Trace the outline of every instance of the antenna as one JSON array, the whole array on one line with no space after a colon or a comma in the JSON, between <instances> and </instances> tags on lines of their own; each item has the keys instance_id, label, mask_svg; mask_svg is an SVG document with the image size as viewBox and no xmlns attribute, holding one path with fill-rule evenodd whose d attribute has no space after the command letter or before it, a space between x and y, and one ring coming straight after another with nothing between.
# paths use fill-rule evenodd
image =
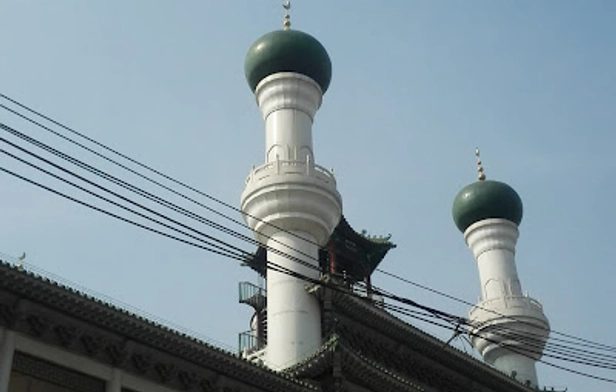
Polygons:
<instances>
[{"instance_id":1,"label":"antenna","mask_svg":"<svg viewBox=\"0 0 616 392\"><path fill-rule=\"evenodd\" d=\"M292 1L288 0L283 4L283 8L285 9L284 23L283 21L284 30L289 30L291 26L290 15L289 11L290 11L291 6L291 2Z\"/></svg>"}]
</instances>

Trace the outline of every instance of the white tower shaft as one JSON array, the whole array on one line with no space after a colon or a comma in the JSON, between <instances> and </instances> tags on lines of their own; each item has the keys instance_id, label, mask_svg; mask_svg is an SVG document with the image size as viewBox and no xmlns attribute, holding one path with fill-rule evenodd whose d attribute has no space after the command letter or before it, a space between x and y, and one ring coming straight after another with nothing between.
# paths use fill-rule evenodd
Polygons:
<instances>
[{"instance_id":1,"label":"white tower shaft","mask_svg":"<svg viewBox=\"0 0 616 392\"><path fill-rule=\"evenodd\" d=\"M267 285L268 301L267 305L268 325L268 344L266 357L268 362L273 368L281 369L294 364L319 348L321 343L321 316L319 304L316 298L306 291L307 282L276 271L269 270L267 274ZM299 265L297 261L268 251L268 261L314 279L319 279L318 262L318 248L314 244L315 238L304 232L277 232L268 241L268 247L277 248L285 248L280 244L286 244L295 250L285 249L286 253L307 263L307 266ZM306 239L298 241L298 237Z\"/></svg>"},{"instance_id":2,"label":"white tower shaft","mask_svg":"<svg viewBox=\"0 0 616 392\"><path fill-rule=\"evenodd\" d=\"M314 162L312 142L312 126L314 117L323 100L320 91L315 91L315 83L309 78L294 74L297 77L287 78L283 84L279 78L267 78L260 83L257 95L257 102L260 108L265 122L266 132L266 162L272 162L278 159L284 161L293 160L305 162L309 159Z\"/></svg>"},{"instance_id":3,"label":"white tower shaft","mask_svg":"<svg viewBox=\"0 0 616 392\"><path fill-rule=\"evenodd\" d=\"M471 331L473 345L482 355L485 361L500 370L522 382L534 386L538 385L535 363L540 358L549 333L549 324L538 301L523 295L515 263L515 248L519 232L516 224L504 219L486 219L473 224L465 230L464 236L477 261L482 291L482 299L470 312L470 318L473 324Z\"/></svg>"},{"instance_id":4,"label":"white tower shaft","mask_svg":"<svg viewBox=\"0 0 616 392\"><path fill-rule=\"evenodd\" d=\"M266 130L266 163L253 169L248 177L245 190L242 196L242 208L247 222L260 242L268 247L267 261L275 267L281 267L311 278L319 278L318 249L325 244L341 217L342 204L332 172L314 163L312 140L312 121L322 101L322 93L318 84L311 79L300 74L284 72L268 76L257 85L256 92L257 101L264 118ZM321 346L321 314L318 299L307 292L305 281L281 272L267 269L267 302L268 334L265 358L267 366L277 370L292 366L315 352Z\"/></svg>"}]
</instances>

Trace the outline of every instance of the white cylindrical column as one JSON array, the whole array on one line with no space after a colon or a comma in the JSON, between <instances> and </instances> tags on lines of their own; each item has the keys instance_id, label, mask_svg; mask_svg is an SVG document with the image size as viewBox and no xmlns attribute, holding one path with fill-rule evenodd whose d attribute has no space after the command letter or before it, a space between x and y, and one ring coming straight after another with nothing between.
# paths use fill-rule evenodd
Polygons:
<instances>
[{"instance_id":1,"label":"white cylindrical column","mask_svg":"<svg viewBox=\"0 0 616 392\"><path fill-rule=\"evenodd\" d=\"M266 162L272 162L276 160L295 160L304 162L308 159L314 162L312 136L312 126L314 117L322 101L322 94L319 86L312 79L297 73L285 72L272 75L262 80L257 87L256 92L257 102L264 118L266 131Z\"/></svg>"},{"instance_id":2,"label":"white cylindrical column","mask_svg":"<svg viewBox=\"0 0 616 392\"><path fill-rule=\"evenodd\" d=\"M9 385L15 347L14 336L14 332L6 329L0 329L0 392L8 392Z\"/></svg>"},{"instance_id":3,"label":"white cylindrical column","mask_svg":"<svg viewBox=\"0 0 616 392\"><path fill-rule=\"evenodd\" d=\"M282 369L303 360L320 347L321 343L321 317L320 308L317 298L307 292L306 287L308 282L271 269L267 273L267 296L268 344L266 358L268 365L274 369ZM319 279L318 260L318 248L315 238L308 233L293 231L276 233L270 237L267 243L268 248L279 250L286 255L282 255L272 250L268 251L268 261L274 264L273 269L277 266L291 270L307 277Z\"/></svg>"},{"instance_id":4,"label":"white cylindrical column","mask_svg":"<svg viewBox=\"0 0 616 392\"><path fill-rule=\"evenodd\" d=\"M509 375L522 382L523 383L529 382L533 386L538 386L538 378L536 368L536 361L533 359L517 353L508 352L506 355L501 355L495 358L494 362L491 364L498 369L507 369Z\"/></svg>"},{"instance_id":5,"label":"white cylindrical column","mask_svg":"<svg viewBox=\"0 0 616 392\"><path fill-rule=\"evenodd\" d=\"M506 219L484 219L469 226L463 234L477 261L482 289L482 299L469 313L473 327L470 330L473 344L483 357L485 362L524 383L537 387L538 381L535 364L541 358L543 349L549 333L549 323L539 302L522 294L522 290L515 262L515 248L519 232L516 224Z\"/></svg>"},{"instance_id":6,"label":"white cylindrical column","mask_svg":"<svg viewBox=\"0 0 616 392\"><path fill-rule=\"evenodd\" d=\"M477 261L482 291L483 300L508 296L522 296L522 291L515 262L515 248L519 233L517 225L505 219L487 219L470 226L464 233L466 242L473 253Z\"/></svg>"},{"instance_id":7,"label":"white cylindrical column","mask_svg":"<svg viewBox=\"0 0 616 392\"><path fill-rule=\"evenodd\" d=\"M268 247L268 261L309 278L318 279L320 274L318 259L319 247L325 245L341 217L343 204L332 172L315 164L312 148L312 122L322 100L321 86L312 79L299 73L279 72L266 77L257 84L255 92L258 104L264 118L266 131L266 163L251 170L241 201L245 220L261 244ZM306 290L307 281L270 269L267 273L267 345L265 353L266 364L273 369L279 370L292 366L317 351L321 344L321 314L318 299ZM306 263L314 268L308 267L297 261Z\"/></svg>"}]
</instances>

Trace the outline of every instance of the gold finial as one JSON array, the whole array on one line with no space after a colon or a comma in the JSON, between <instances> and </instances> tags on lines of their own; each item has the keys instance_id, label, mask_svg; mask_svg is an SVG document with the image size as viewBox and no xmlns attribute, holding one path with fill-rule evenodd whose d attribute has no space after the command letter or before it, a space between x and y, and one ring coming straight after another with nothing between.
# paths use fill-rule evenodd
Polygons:
<instances>
[{"instance_id":1,"label":"gold finial","mask_svg":"<svg viewBox=\"0 0 616 392\"><path fill-rule=\"evenodd\" d=\"M478 180L480 181L484 181L486 178L482 164L480 157L480 152L479 148L476 148L475 150L475 154L477 158L477 162Z\"/></svg>"},{"instance_id":2,"label":"gold finial","mask_svg":"<svg viewBox=\"0 0 616 392\"><path fill-rule=\"evenodd\" d=\"M285 13L283 25L284 26L284 30L289 30L291 26L290 16L289 11L291 7L291 3L290 0L288 0L283 4L283 8L285 8Z\"/></svg>"}]
</instances>

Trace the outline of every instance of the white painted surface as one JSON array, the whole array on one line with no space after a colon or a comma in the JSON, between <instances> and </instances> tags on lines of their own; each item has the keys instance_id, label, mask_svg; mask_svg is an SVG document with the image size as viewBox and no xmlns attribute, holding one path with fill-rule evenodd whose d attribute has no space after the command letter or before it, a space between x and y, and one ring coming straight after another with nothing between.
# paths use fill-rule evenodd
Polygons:
<instances>
[{"instance_id":1,"label":"white painted surface","mask_svg":"<svg viewBox=\"0 0 616 392\"><path fill-rule=\"evenodd\" d=\"M522 292L515 263L515 248L519 234L517 226L508 220L500 219L487 219L470 226L464 233L466 242L472 251L477 261L482 291L482 300L497 298L508 295L522 296Z\"/></svg>"},{"instance_id":2,"label":"white painted surface","mask_svg":"<svg viewBox=\"0 0 616 392\"><path fill-rule=\"evenodd\" d=\"M13 331L2 328L0 331L0 392L8 392L8 390L15 346L15 340L14 342L15 335Z\"/></svg>"},{"instance_id":3,"label":"white painted surface","mask_svg":"<svg viewBox=\"0 0 616 392\"><path fill-rule=\"evenodd\" d=\"M336 188L336 182L332 172L315 163L312 139L312 126L314 117L322 102L322 93L318 84L308 77L299 74L285 72L268 76L258 84L255 92L257 101L265 122L265 163L251 170L241 200L241 207L246 221L259 241L271 248L318 266L318 248L326 243L342 215L342 200ZM319 304L316 298L306 292L306 282L268 269L267 282L268 344L265 350L265 362L273 369L279 370L293 365L315 352L321 346L321 325ZM268 250L268 260L304 275L319 278L319 272Z\"/></svg>"},{"instance_id":4,"label":"white painted surface","mask_svg":"<svg viewBox=\"0 0 616 392\"><path fill-rule=\"evenodd\" d=\"M520 354L509 353L505 355L498 356L494 361L493 366L499 369L511 369L510 376L515 372L515 379L523 383L529 380L533 386L538 386L538 379L535 362L534 360Z\"/></svg>"},{"instance_id":5,"label":"white painted surface","mask_svg":"<svg viewBox=\"0 0 616 392\"><path fill-rule=\"evenodd\" d=\"M295 73L278 73L267 77L258 84L255 92L257 101L265 122L266 134L266 162L271 162L277 159L305 161L309 155L314 162L312 136L312 125L314 117L323 100L319 85L308 77Z\"/></svg>"},{"instance_id":6,"label":"white painted surface","mask_svg":"<svg viewBox=\"0 0 616 392\"><path fill-rule=\"evenodd\" d=\"M549 334L549 323L543 312L542 306L538 301L523 295L515 263L515 248L519 233L517 225L505 219L486 219L471 225L464 233L465 239L477 261L482 291L482 300L468 312L474 327L470 330L474 347L480 352L485 361L508 375L515 375L516 379L523 383L529 380L533 386L537 386L538 382L535 364L537 360L541 358L544 346ZM526 338L520 340L521 335Z\"/></svg>"},{"instance_id":7,"label":"white painted surface","mask_svg":"<svg viewBox=\"0 0 616 392\"><path fill-rule=\"evenodd\" d=\"M317 298L306 291L307 282L285 274L270 270L267 274L267 285L268 301L267 305L268 327L268 345L266 351L266 362L272 369L283 369L304 359L318 349L321 344L321 317L319 304ZM318 247L314 243L316 239L307 233L297 232L278 232L271 237L267 245L272 248L280 250L293 257L301 260L314 267L318 267ZM312 269L297 262L268 250L268 260L275 264L311 278L318 279L320 275L318 269ZM290 249L281 244L289 245ZM307 238L305 240L297 237Z\"/></svg>"}]
</instances>

